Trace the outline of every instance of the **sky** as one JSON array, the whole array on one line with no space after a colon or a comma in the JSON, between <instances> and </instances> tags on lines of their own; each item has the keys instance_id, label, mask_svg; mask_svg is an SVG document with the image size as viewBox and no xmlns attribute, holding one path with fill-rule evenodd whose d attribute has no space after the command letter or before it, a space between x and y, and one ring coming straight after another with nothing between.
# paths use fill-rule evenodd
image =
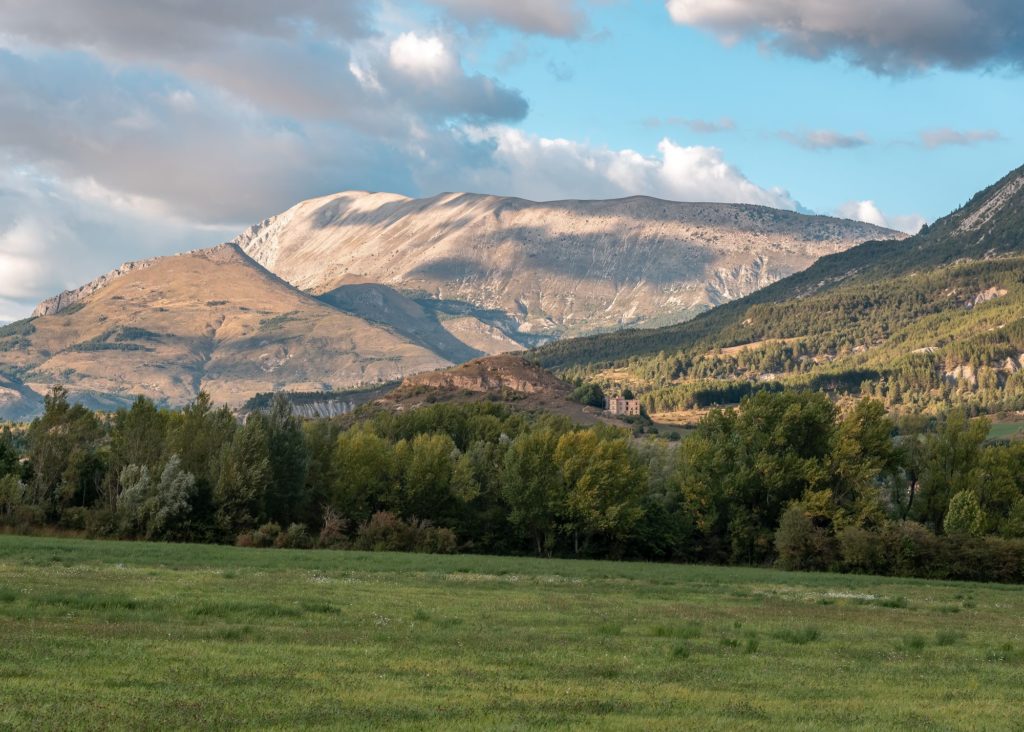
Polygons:
<instances>
[{"instance_id":1,"label":"sky","mask_svg":"<svg viewBox=\"0 0 1024 732\"><path fill-rule=\"evenodd\" d=\"M1024 161L1024 2L1009 0L501 0L0 0L0 322L26 317L38 300L79 285L125 262L215 244L303 199L349 189L391 191L417 197L466 190L542 200L650 195L673 200L741 202L854 218L909 231L947 213Z\"/></svg>"}]
</instances>

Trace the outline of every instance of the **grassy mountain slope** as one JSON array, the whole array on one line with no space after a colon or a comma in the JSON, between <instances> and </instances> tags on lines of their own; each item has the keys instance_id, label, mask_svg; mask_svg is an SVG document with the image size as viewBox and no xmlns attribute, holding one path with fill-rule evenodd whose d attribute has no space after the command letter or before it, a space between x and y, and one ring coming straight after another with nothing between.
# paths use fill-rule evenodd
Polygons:
<instances>
[{"instance_id":1,"label":"grassy mountain slope","mask_svg":"<svg viewBox=\"0 0 1024 732\"><path fill-rule=\"evenodd\" d=\"M914 237L900 242L871 242L819 260L813 266L749 296L717 308L688 323L656 330L630 331L546 345L535 352L545 366L593 377L626 381L646 389L652 408L675 408L726 400L757 383L790 382L879 395L894 405L921 408L937 402L965 402L981 409L1020 408L1024 333L1024 167L976 195L966 205Z\"/></svg>"}]
</instances>

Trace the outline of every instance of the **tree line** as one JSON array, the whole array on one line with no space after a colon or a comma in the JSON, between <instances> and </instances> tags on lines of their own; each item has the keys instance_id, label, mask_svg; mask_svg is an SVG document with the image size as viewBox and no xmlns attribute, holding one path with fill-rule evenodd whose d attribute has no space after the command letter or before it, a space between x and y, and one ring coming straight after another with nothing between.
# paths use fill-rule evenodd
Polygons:
<instances>
[{"instance_id":1,"label":"tree line","mask_svg":"<svg viewBox=\"0 0 1024 732\"><path fill-rule=\"evenodd\" d=\"M54 527L99 537L277 546L624 558L742 564L1017 581L1024 579L1024 443L987 444L988 423L957 410L942 417L892 418L879 400L863 399L837 404L818 391L759 392L746 396L737 409L713 409L681 442L636 437L628 430L602 424L584 428L554 414L519 412L502 403L435 404L400 413L369 406L333 420L299 420L283 396L241 421L203 394L181 411L162 410L144 398L110 416L71 403L59 386L46 397L44 414L25 430L0 433L0 522L15 531Z\"/></svg>"}]
</instances>

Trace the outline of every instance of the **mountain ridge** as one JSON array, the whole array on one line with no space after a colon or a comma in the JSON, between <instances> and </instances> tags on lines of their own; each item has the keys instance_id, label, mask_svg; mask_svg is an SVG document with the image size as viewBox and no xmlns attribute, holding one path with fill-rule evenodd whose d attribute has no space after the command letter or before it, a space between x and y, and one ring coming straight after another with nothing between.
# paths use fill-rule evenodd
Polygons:
<instances>
[{"instance_id":1,"label":"mountain ridge","mask_svg":"<svg viewBox=\"0 0 1024 732\"><path fill-rule=\"evenodd\" d=\"M971 197L968 202L914 236L899 242L869 242L823 258L801 272L681 324L655 330L634 330L546 344L532 354L542 365L585 378L627 382L646 393L650 408L660 410L730 402L754 389L786 384L884 398L890 408L912 411L960 405L972 411L1024 410L1024 378L1020 359L1024 349L1024 168L1018 168Z\"/></svg>"},{"instance_id":2,"label":"mountain ridge","mask_svg":"<svg viewBox=\"0 0 1024 732\"><path fill-rule=\"evenodd\" d=\"M232 242L173 255L128 262L86 284L42 301L31 318L1 332L0 371L8 381L0 398L0 414L21 416L39 406L33 398L55 383L65 383L74 397L101 408L117 407L140 393L166 405L181 405L201 389L236 407L258 393L273 391L331 392L388 381L488 355L520 350L570 333L615 330L624 323L648 325L685 319L705 308L770 283L790 269L804 267L824 251L841 250L872 234L899 235L871 225L738 204L679 204L641 196L605 201L537 202L482 194L450 193L419 200L391 193L344 192L302 202L247 229Z\"/></svg>"},{"instance_id":3,"label":"mountain ridge","mask_svg":"<svg viewBox=\"0 0 1024 732\"><path fill-rule=\"evenodd\" d=\"M255 260L303 290L321 294L351 282L373 281L409 294L507 312L517 318L521 334L554 337L687 319L696 313L763 286L804 267L822 255L874 238L900 238L904 235L865 223L795 213L746 204L680 203L640 196L609 200L533 202L526 199L467 193L448 193L418 200L398 195L351 191L307 200L246 230L234 241Z\"/></svg>"}]
</instances>

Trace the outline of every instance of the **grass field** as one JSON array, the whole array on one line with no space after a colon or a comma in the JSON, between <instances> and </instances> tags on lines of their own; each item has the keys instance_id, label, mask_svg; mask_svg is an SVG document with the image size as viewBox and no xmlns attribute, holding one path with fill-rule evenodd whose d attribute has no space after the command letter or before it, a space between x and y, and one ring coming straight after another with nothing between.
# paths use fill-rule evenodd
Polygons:
<instances>
[{"instance_id":1,"label":"grass field","mask_svg":"<svg viewBox=\"0 0 1024 732\"><path fill-rule=\"evenodd\" d=\"M992 423L988 437L989 440L1011 440L1020 439L1022 431L1024 431L1024 421L1015 418L1014 420L996 421Z\"/></svg>"},{"instance_id":2,"label":"grass field","mask_svg":"<svg viewBox=\"0 0 1024 732\"><path fill-rule=\"evenodd\" d=\"M0 729L338 728L477 729L567 728L628 729L1022 729L1024 718L1024 588L747 569L486 557L268 550L0 536Z\"/></svg>"}]
</instances>

